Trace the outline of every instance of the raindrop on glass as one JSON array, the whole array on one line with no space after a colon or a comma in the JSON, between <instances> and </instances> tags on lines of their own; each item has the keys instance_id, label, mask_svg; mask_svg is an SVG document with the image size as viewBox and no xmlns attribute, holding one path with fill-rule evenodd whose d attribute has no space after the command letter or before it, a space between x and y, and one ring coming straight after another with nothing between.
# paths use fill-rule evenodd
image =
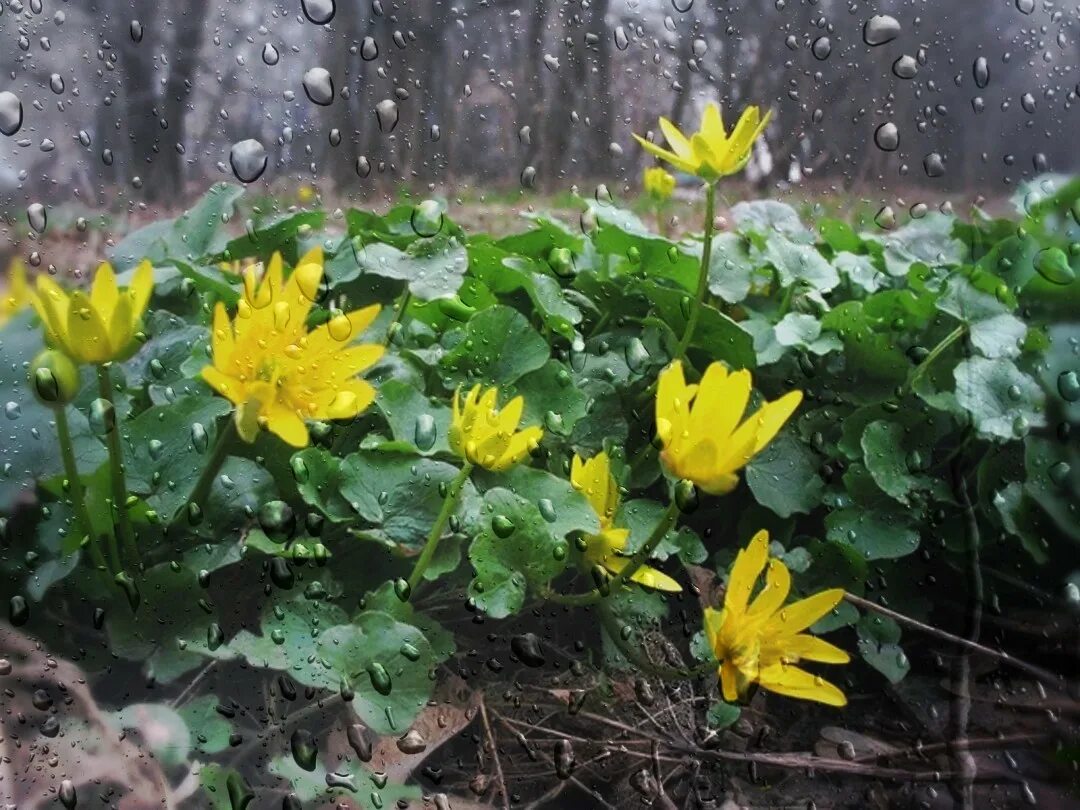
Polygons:
<instances>
[{"instance_id":1,"label":"raindrop on glass","mask_svg":"<svg viewBox=\"0 0 1080 810\"><path fill-rule=\"evenodd\" d=\"M942 177L945 173L945 168L942 156L938 152L933 152L925 156L923 163L924 169L927 176L931 178Z\"/></svg>"},{"instance_id":2,"label":"raindrop on glass","mask_svg":"<svg viewBox=\"0 0 1080 810\"><path fill-rule=\"evenodd\" d=\"M1016 0L1016 8L1022 13L1029 16L1035 10L1035 0Z\"/></svg>"},{"instance_id":3,"label":"raindrop on glass","mask_svg":"<svg viewBox=\"0 0 1080 810\"><path fill-rule=\"evenodd\" d=\"M693 6L694 0L672 0L672 4L676 11L683 13L688 12Z\"/></svg>"},{"instance_id":4,"label":"raindrop on glass","mask_svg":"<svg viewBox=\"0 0 1080 810\"><path fill-rule=\"evenodd\" d=\"M376 42L372 37L368 36L362 40L360 51L361 58L365 61L373 61L379 56L379 50Z\"/></svg>"},{"instance_id":5,"label":"raindrop on glass","mask_svg":"<svg viewBox=\"0 0 1080 810\"><path fill-rule=\"evenodd\" d=\"M321 67L314 67L304 73L302 82L305 93L312 102L321 106L328 106L332 104L334 97L334 86L333 81L328 71Z\"/></svg>"},{"instance_id":6,"label":"raindrop on glass","mask_svg":"<svg viewBox=\"0 0 1080 810\"><path fill-rule=\"evenodd\" d=\"M975 61L973 65L973 75L977 87L981 89L988 86L990 78L990 73L988 63L985 57L980 56Z\"/></svg>"},{"instance_id":7,"label":"raindrop on glass","mask_svg":"<svg viewBox=\"0 0 1080 810\"><path fill-rule=\"evenodd\" d=\"M259 141L254 139L247 139L236 143L230 149L230 163L234 174L242 183L253 183L263 174L267 166L268 160L265 149Z\"/></svg>"},{"instance_id":8,"label":"raindrop on glass","mask_svg":"<svg viewBox=\"0 0 1080 810\"><path fill-rule=\"evenodd\" d=\"M874 15L865 22L863 32L864 43L871 46L879 46L895 40L901 34L901 25L894 17L887 15Z\"/></svg>"},{"instance_id":9,"label":"raindrop on glass","mask_svg":"<svg viewBox=\"0 0 1080 810\"><path fill-rule=\"evenodd\" d=\"M7 136L11 136L17 133L22 126L23 118L23 108L20 100L13 92L3 90L0 94L0 132Z\"/></svg>"},{"instance_id":10,"label":"raindrop on glass","mask_svg":"<svg viewBox=\"0 0 1080 810\"><path fill-rule=\"evenodd\" d=\"M262 49L262 60L266 65L271 66L278 64L280 57L279 53L275 46L267 42Z\"/></svg>"},{"instance_id":11,"label":"raindrop on glass","mask_svg":"<svg viewBox=\"0 0 1080 810\"><path fill-rule=\"evenodd\" d=\"M302 0L301 5L305 17L312 22L319 25L324 25L330 22L335 15L336 9L335 0Z\"/></svg>"},{"instance_id":12,"label":"raindrop on glass","mask_svg":"<svg viewBox=\"0 0 1080 810\"><path fill-rule=\"evenodd\" d=\"M27 217L30 227L39 234L45 231L47 224L47 214L44 205L40 203L32 203L27 209Z\"/></svg>"},{"instance_id":13,"label":"raindrop on glass","mask_svg":"<svg viewBox=\"0 0 1080 810\"><path fill-rule=\"evenodd\" d=\"M826 60L831 53L831 40L827 37L823 36L816 39L811 46L811 51L814 57L820 61Z\"/></svg>"},{"instance_id":14,"label":"raindrop on glass","mask_svg":"<svg viewBox=\"0 0 1080 810\"><path fill-rule=\"evenodd\" d=\"M393 131L398 122L399 116L399 112L397 103L391 99L384 99L376 104L375 111L380 131L384 133L389 133Z\"/></svg>"},{"instance_id":15,"label":"raindrop on glass","mask_svg":"<svg viewBox=\"0 0 1080 810\"><path fill-rule=\"evenodd\" d=\"M144 32L142 23L139 20L135 19L129 23L129 33L130 37L135 43L139 43L142 41Z\"/></svg>"},{"instance_id":16,"label":"raindrop on glass","mask_svg":"<svg viewBox=\"0 0 1080 810\"><path fill-rule=\"evenodd\" d=\"M874 136L874 140L877 147L882 150L888 152L896 151L899 144L899 135L898 130L895 124L890 121L879 126L875 132Z\"/></svg>"},{"instance_id":17,"label":"raindrop on glass","mask_svg":"<svg viewBox=\"0 0 1080 810\"><path fill-rule=\"evenodd\" d=\"M914 57L907 55L903 55L894 62L892 69L893 73L899 78L907 80L914 78L918 72L918 64Z\"/></svg>"},{"instance_id":18,"label":"raindrop on glass","mask_svg":"<svg viewBox=\"0 0 1080 810\"><path fill-rule=\"evenodd\" d=\"M57 73L51 73L49 82L52 92L59 95L63 93L65 89L65 84L62 76Z\"/></svg>"}]
</instances>

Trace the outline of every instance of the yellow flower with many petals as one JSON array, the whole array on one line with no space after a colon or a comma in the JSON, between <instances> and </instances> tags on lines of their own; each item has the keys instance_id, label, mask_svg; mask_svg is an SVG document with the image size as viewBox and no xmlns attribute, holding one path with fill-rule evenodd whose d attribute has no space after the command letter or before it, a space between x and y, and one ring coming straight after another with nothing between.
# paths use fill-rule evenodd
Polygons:
<instances>
[{"instance_id":1,"label":"yellow flower with many petals","mask_svg":"<svg viewBox=\"0 0 1080 810\"><path fill-rule=\"evenodd\" d=\"M26 269L23 263L18 259L14 259L10 264L7 276L7 285L0 298L0 324L5 322L31 303L33 294L28 283Z\"/></svg>"},{"instance_id":2,"label":"yellow flower with many petals","mask_svg":"<svg viewBox=\"0 0 1080 810\"><path fill-rule=\"evenodd\" d=\"M43 323L48 343L68 354L75 361L99 365L128 358L137 348L136 336L153 289L153 269L148 261L143 261L134 272L130 288L122 290L118 287L115 273L109 263L102 264L95 275L89 296L80 289L69 293L47 276L38 275L36 292L32 296L32 303Z\"/></svg>"},{"instance_id":3,"label":"yellow flower with many petals","mask_svg":"<svg viewBox=\"0 0 1080 810\"><path fill-rule=\"evenodd\" d=\"M674 191L676 180L669 172L660 167L652 167L645 170L643 174L643 185L646 192L656 201L663 201L668 199Z\"/></svg>"},{"instance_id":4,"label":"yellow flower with many petals","mask_svg":"<svg viewBox=\"0 0 1080 810\"><path fill-rule=\"evenodd\" d=\"M583 556L589 567L599 566L617 576L630 562L630 556L625 553L630 533L628 529L614 527L613 523L620 501L618 486L610 471L610 460L605 451L586 461L575 455L571 467L571 482L574 488L583 493L599 518L600 532L594 535L586 535ZM629 579L650 588L670 592L678 592L682 590L678 582L665 574L646 565L642 565Z\"/></svg>"},{"instance_id":5,"label":"yellow flower with many petals","mask_svg":"<svg viewBox=\"0 0 1080 810\"><path fill-rule=\"evenodd\" d=\"M730 134L726 132L719 107L711 102L706 108L699 130L688 137L666 118L659 118L659 126L671 149L666 149L639 136L634 136L646 151L680 170L697 176L708 182L737 173L744 168L750 157L753 145L769 123L771 112L761 116L758 106L750 106L745 109Z\"/></svg>"},{"instance_id":6,"label":"yellow flower with many petals","mask_svg":"<svg viewBox=\"0 0 1080 810\"><path fill-rule=\"evenodd\" d=\"M731 702L744 697L751 684L755 683L774 693L839 707L846 705L846 697L838 687L796 666L800 660L832 664L846 664L851 659L845 651L817 637L802 632L833 610L844 596L842 588L824 591L785 606L791 583L790 572L781 560L769 558L769 534L764 529L755 535L748 547L740 551L731 570L722 610L705 609L706 636L720 665L719 674L724 700ZM752 602L751 596L762 573L766 569L765 582Z\"/></svg>"},{"instance_id":7,"label":"yellow flower with many petals","mask_svg":"<svg viewBox=\"0 0 1080 810\"><path fill-rule=\"evenodd\" d=\"M749 400L752 382L749 371L743 370L730 373L721 362L711 363L699 384L686 384L681 363L676 360L660 374L656 399L656 417L657 431L663 446L660 456L667 470L676 478L688 479L709 494L719 495L729 493L738 483L738 472L775 437L802 400L802 391L792 391L775 401L766 403L744 420L744 413Z\"/></svg>"},{"instance_id":8,"label":"yellow flower with many petals","mask_svg":"<svg viewBox=\"0 0 1080 810\"><path fill-rule=\"evenodd\" d=\"M500 410L497 406L498 389L493 387L481 392L481 385L475 385L461 403L460 390L454 394L452 419L449 436L450 448L459 456L472 463L493 471L504 471L521 461L537 446L543 435L543 429L535 426L517 430L524 408L524 399L520 396L515 397Z\"/></svg>"},{"instance_id":9,"label":"yellow flower with many petals","mask_svg":"<svg viewBox=\"0 0 1080 810\"><path fill-rule=\"evenodd\" d=\"M375 305L347 313L332 311L328 321L309 332L306 323L323 275L322 249L316 249L303 256L285 281L281 256L274 254L260 282L255 266L244 269L244 290L235 319L230 321L223 303L216 304L212 335L212 364L201 369L202 379L236 405L235 420L239 434L246 442L255 440L260 427L270 431L293 447L307 446L309 438L305 419L332 420L352 418L368 407L376 395L373 386L355 375L375 363L383 354L383 346L350 342L373 322L381 307Z\"/></svg>"}]
</instances>

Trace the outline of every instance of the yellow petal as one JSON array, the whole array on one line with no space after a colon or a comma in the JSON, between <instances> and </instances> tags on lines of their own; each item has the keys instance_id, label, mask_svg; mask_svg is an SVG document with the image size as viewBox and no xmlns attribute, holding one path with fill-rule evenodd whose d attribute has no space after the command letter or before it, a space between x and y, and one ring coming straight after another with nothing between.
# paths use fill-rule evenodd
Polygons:
<instances>
[{"instance_id":1,"label":"yellow petal","mask_svg":"<svg viewBox=\"0 0 1080 810\"><path fill-rule=\"evenodd\" d=\"M293 447L303 447L307 446L309 439L307 428L303 420L293 409L278 402L273 402L263 408L261 414L265 419L265 428Z\"/></svg>"},{"instance_id":2,"label":"yellow petal","mask_svg":"<svg viewBox=\"0 0 1080 810\"><path fill-rule=\"evenodd\" d=\"M513 434L519 424L523 413L524 405L524 399L520 396L516 396L500 411L498 419L499 428Z\"/></svg>"},{"instance_id":3,"label":"yellow petal","mask_svg":"<svg viewBox=\"0 0 1080 810\"><path fill-rule=\"evenodd\" d=\"M759 413L752 417L757 419L757 428L755 436L754 453L760 452L777 434L801 403L803 396L802 391L795 390L786 394L776 401L768 403L761 408Z\"/></svg>"},{"instance_id":4,"label":"yellow petal","mask_svg":"<svg viewBox=\"0 0 1080 810\"><path fill-rule=\"evenodd\" d=\"M339 389L328 404L316 414L316 418L337 420L353 418L367 408L375 399L375 389L365 381L357 379L353 379Z\"/></svg>"},{"instance_id":5,"label":"yellow petal","mask_svg":"<svg viewBox=\"0 0 1080 810\"><path fill-rule=\"evenodd\" d=\"M201 378L218 393L237 405L246 401L245 388L242 382L226 375L213 366L204 366L200 371Z\"/></svg>"},{"instance_id":6,"label":"yellow petal","mask_svg":"<svg viewBox=\"0 0 1080 810\"><path fill-rule=\"evenodd\" d=\"M91 304L101 321L106 324L111 323L116 306L120 296L113 269L109 264L103 263L98 269L93 280L90 298Z\"/></svg>"},{"instance_id":7,"label":"yellow petal","mask_svg":"<svg viewBox=\"0 0 1080 810\"><path fill-rule=\"evenodd\" d=\"M235 345L232 328L224 304L219 301L215 306L211 338L211 345L214 362L217 366L222 366L228 362L234 350Z\"/></svg>"},{"instance_id":8,"label":"yellow petal","mask_svg":"<svg viewBox=\"0 0 1080 810\"><path fill-rule=\"evenodd\" d=\"M769 560L766 575L766 581L764 587L754 599L747 611L747 621L761 620L772 615L782 607L790 592L791 580L790 572L783 562L775 558Z\"/></svg>"},{"instance_id":9,"label":"yellow petal","mask_svg":"<svg viewBox=\"0 0 1080 810\"><path fill-rule=\"evenodd\" d=\"M740 550L733 565L725 593L724 608L731 616L729 620L740 618L745 612L754 586L767 562L769 553L769 538L767 530L761 530L752 539L746 548Z\"/></svg>"},{"instance_id":10,"label":"yellow petal","mask_svg":"<svg viewBox=\"0 0 1080 810\"><path fill-rule=\"evenodd\" d=\"M680 157L675 153L665 149L635 134L634 137L646 151L656 157L669 163L676 168L689 174L696 174L698 169L698 165L696 161L692 159L685 159Z\"/></svg>"},{"instance_id":11,"label":"yellow petal","mask_svg":"<svg viewBox=\"0 0 1080 810\"><path fill-rule=\"evenodd\" d=\"M131 315L133 324L138 322L144 313L153 290L154 281L153 274L153 267L149 261L143 260L135 271L128 292L131 304Z\"/></svg>"},{"instance_id":12,"label":"yellow petal","mask_svg":"<svg viewBox=\"0 0 1080 810\"><path fill-rule=\"evenodd\" d=\"M106 323L113 359L119 359L126 357L134 336L134 330L130 297L120 296L113 311L111 320Z\"/></svg>"},{"instance_id":13,"label":"yellow petal","mask_svg":"<svg viewBox=\"0 0 1080 810\"><path fill-rule=\"evenodd\" d=\"M716 648L716 641L723 627L726 615L724 611L706 607L703 612L703 621L706 638L715 654Z\"/></svg>"},{"instance_id":14,"label":"yellow petal","mask_svg":"<svg viewBox=\"0 0 1080 810\"><path fill-rule=\"evenodd\" d=\"M738 671L732 662L728 660L724 660L721 664L720 671L720 678L723 697L726 702L732 703L736 701L740 698L739 689L738 685L739 681Z\"/></svg>"},{"instance_id":15,"label":"yellow petal","mask_svg":"<svg viewBox=\"0 0 1080 810\"><path fill-rule=\"evenodd\" d=\"M750 372L743 370L729 374L723 363L715 362L708 367L698 387L690 422L690 430L693 435L713 435L721 442L725 442L739 424L748 402L752 384Z\"/></svg>"},{"instance_id":16,"label":"yellow petal","mask_svg":"<svg viewBox=\"0 0 1080 810\"><path fill-rule=\"evenodd\" d=\"M793 661L800 659L832 664L847 664L851 659L847 652L815 636L804 634L800 634L790 637L783 638L781 654Z\"/></svg>"},{"instance_id":17,"label":"yellow petal","mask_svg":"<svg viewBox=\"0 0 1080 810\"><path fill-rule=\"evenodd\" d=\"M642 565L629 579L648 588L671 593L677 593L682 591L682 587L676 580L664 573L647 565Z\"/></svg>"},{"instance_id":18,"label":"yellow petal","mask_svg":"<svg viewBox=\"0 0 1080 810\"><path fill-rule=\"evenodd\" d=\"M504 471L527 457L533 448L537 446L543 435L543 430L535 426L525 428L512 436L507 448L501 457L497 459L494 465L488 468L494 471Z\"/></svg>"},{"instance_id":19,"label":"yellow petal","mask_svg":"<svg viewBox=\"0 0 1080 810\"><path fill-rule=\"evenodd\" d=\"M709 144L713 152L718 154L722 152L726 144L727 138L722 119L720 107L714 103L709 103L704 112L700 129L701 134Z\"/></svg>"},{"instance_id":20,"label":"yellow petal","mask_svg":"<svg viewBox=\"0 0 1080 810\"><path fill-rule=\"evenodd\" d=\"M809 627L822 618L835 608L843 598L844 593L843 589L830 589L813 595L782 608L769 623L769 630L789 635L798 633Z\"/></svg>"},{"instance_id":21,"label":"yellow petal","mask_svg":"<svg viewBox=\"0 0 1080 810\"><path fill-rule=\"evenodd\" d=\"M67 348L80 360L90 363L103 363L113 359L113 351L105 325L94 310L88 297L82 291L75 291L68 302L67 327Z\"/></svg>"},{"instance_id":22,"label":"yellow petal","mask_svg":"<svg viewBox=\"0 0 1080 810\"><path fill-rule=\"evenodd\" d=\"M665 117L659 118L659 125L662 132L669 145L677 157L683 160L693 160L694 154L690 141L682 132L678 127Z\"/></svg>"},{"instance_id":23,"label":"yellow petal","mask_svg":"<svg viewBox=\"0 0 1080 810\"><path fill-rule=\"evenodd\" d=\"M758 680L761 686L773 692L795 698L817 702L836 707L844 707L847 703L846 697L839 688L821 678L792 665L774 664L760 670Z\"/></svg>"}]
</instances>

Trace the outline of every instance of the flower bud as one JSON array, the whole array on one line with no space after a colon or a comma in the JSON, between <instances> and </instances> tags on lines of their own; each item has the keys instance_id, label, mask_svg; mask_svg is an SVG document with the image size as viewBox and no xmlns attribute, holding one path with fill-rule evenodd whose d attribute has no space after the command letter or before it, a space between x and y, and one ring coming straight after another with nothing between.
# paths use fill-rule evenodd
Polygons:
<instances>
[{"instance_id":1,"label":"flower bud","mask_svg":"<svg viewBox=\"0 0 1080 810\"><path fill-rule=\"evenodd\" d=\"M73 401L77 395L80 387L78 366L63 352L53 349L45 349L37 355L30 366L29 377L36 399L48 407L61 407Z\"/></svg>"}]
</instances>

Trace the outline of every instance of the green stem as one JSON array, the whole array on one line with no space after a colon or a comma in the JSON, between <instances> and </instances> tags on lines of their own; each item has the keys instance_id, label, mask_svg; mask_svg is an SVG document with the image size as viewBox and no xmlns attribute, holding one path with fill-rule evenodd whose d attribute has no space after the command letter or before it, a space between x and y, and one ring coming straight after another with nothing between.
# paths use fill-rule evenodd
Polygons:
<instances>
[{"instance_id":1,"label":"green stem","mask_svg":"<svg viewBox=\"0 0 1080 810\"><path fill-rule=\"evenodd\" d=\"M608 636L627 660L648 673L661 678L672 680L686 680L716 669L718 665L714 662L706 662L690 668L673 667L653 662L643 654L643 648L632 643L622 635L622 628L614 615L604 608L599 608L598 614Z\"/></svg>"},{"instance_id":2,"label":"green stem","mask_svg":"<svg viewBox=\"0 0 1080 810\"><path fill-rule=\"evenodd\" d=\"M911 391L916 383L934 361L954 343L964 335L967 329L966 325L960 325L939 342L928 354L922 362L914 369L906 386L905 387L907 391Z\"/></svg>"},{"instance_id":3,"label":"green stem","mask_svg":"<svg viewBox=\"0 0 1080 810\"><path fill-rule=\"evenodd\" d=\"M683 335L677 346L673 361L682 360L692 341L700 316L701 311L708 288L709 269L711 260L715 206L716 189L714 183L708 183L706 187L706 211L705 215L702 258L699 274L697 290Z\"/></svg>"},{"instance_id":4,"label":"green stem","mask_svg":"<svg viewBox=\"0 0 1080 810\"><path fill-rule=\"evenodd\" d=\"M70 497L75 510L76 516L81 529L87 536L89 553L96 566L111 573L93 529L85 501L85 493L82 485L73 451L73 444L65 409L62 405L54 410L57 433Z\"/></svg>"},{"instance_id":5,"label":"green stem","mask_svg":"<svg viewBox=\"0 0 1080 810\"><path fill-rule=\"evenodd\" d=\"M140 556L135 540L127 505L127 490L123 462L123 455L119 423L116 414L108 365L97 365L97 377L100 397L109 403L112 408L113 422L106 435L108 452L113 505L116 513L116 527L130 564L139 564Z\"/></svg>"},{"instance_id":6,"label":"green stem","mask_svg":"<svg viewBox=\"0 0 1080 810\"><path fill-rule=\"evenodd\" d=\"M626 566L615 576L608 581L603 590L597 589L577 594L562 594L548 590L544 596L555 603L573 606L582 606L597 603L607 594L616 594L647 561L668 532L676 522L679 512L676 502L672 499L647 541L633 554Z\"/></svg>"},{"instance_id":7,"label":"green stem","mask_svg":"<svg viewBox=\"0 0 1080 810\"><path fill-rule=\"evenodd\" d=\"M460 471L451 483L444 499L442 507L426 539L425 544L408 580L410 594L416 590L422 580L425 571L431 563L436 551L444 529L457 504L460 493L473 468L472 462L465 461Z\"/></svg>"},{"instance_id":8,"label":"green stem","mask_svg":"<svg viewBox=\"0 0 1080 810\"><path fill-rule=\"evenodd\" d=\"M228 451L236 434L235 417L231 416L227 420L225 427L220 430L211 455L201 473L187 501L188 507L193 504L200 508L203 508L211 490L214 481L228 456Z\"/></svg>"},{"instance_id":9,"label":"green stem","mask_svg":"<svg viewBox=\"0 0 1080 810\"><path fill-rule=\"evenodd\" d=\"M383 346L389 346L394 336L398 326L402 323L405 311L411 301L411 292L407 286L399 298L396 307L394 316L387 329L387 332L383 342Z\"/></svg>"}]
</instances>

